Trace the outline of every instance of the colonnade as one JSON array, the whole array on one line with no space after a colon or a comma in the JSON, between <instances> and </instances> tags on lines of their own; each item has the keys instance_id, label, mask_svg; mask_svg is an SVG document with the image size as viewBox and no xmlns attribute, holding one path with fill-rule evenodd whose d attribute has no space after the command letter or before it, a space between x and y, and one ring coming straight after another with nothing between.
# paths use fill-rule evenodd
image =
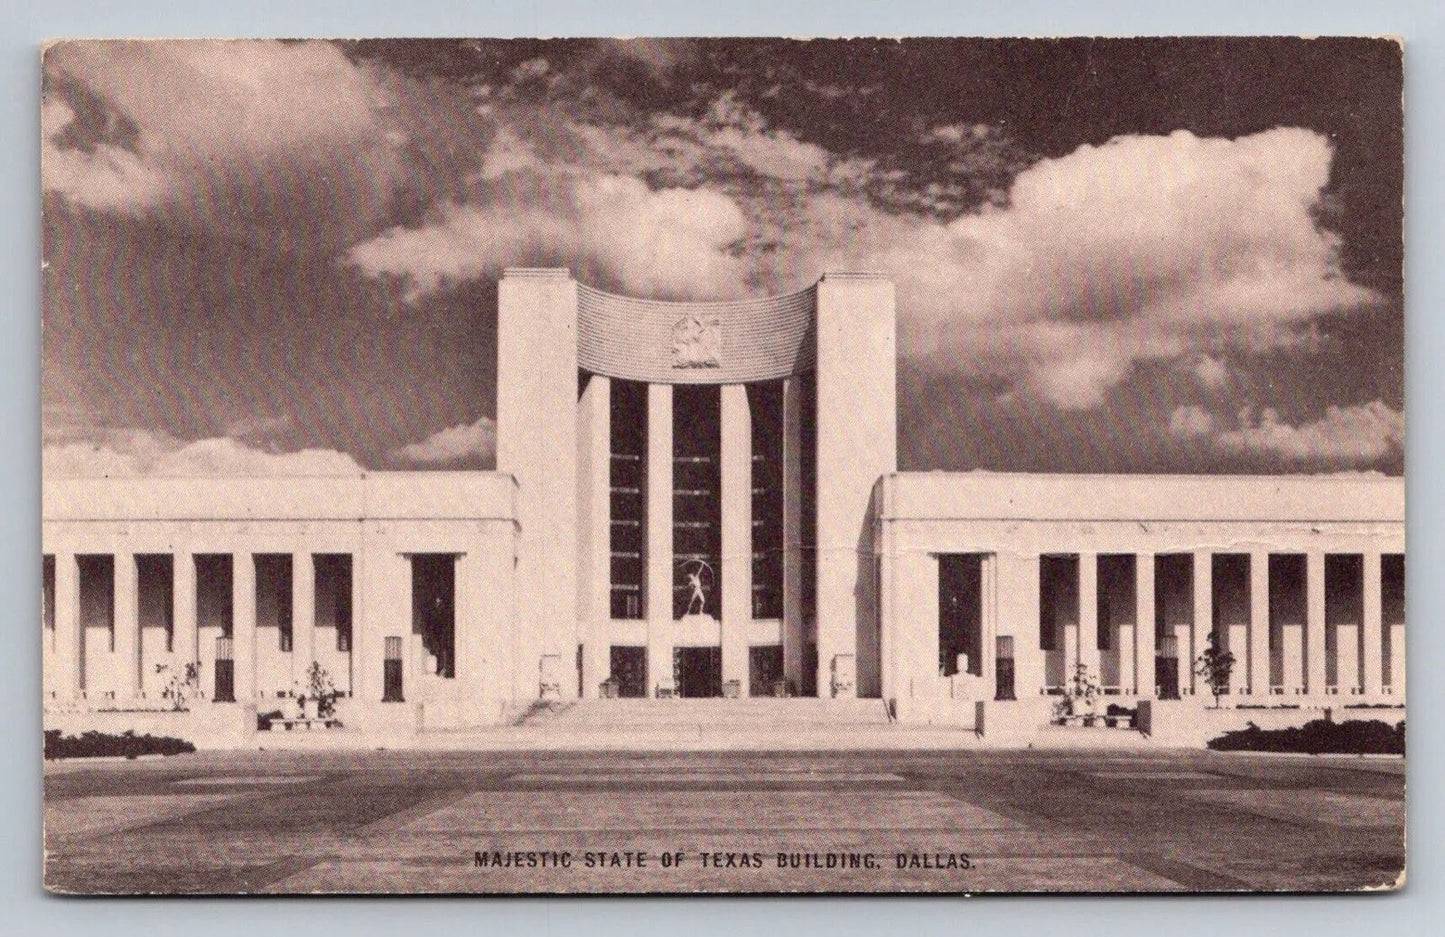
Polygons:
<instances>
[{"instance_id":1,"label":"colonnade","mask_svg":"<svg viewBox=\"0 0 1445 937\"><path fill-rule=\"evenodd\" d=\"M1195 668L1214 631L1234 660L1226 694L1281 703L1280 697L1347 697L1342 702L1403 702L1405 686L1402 554L1251 551L1239 554L1197 549L1188 553L1099 554L1087 552L1025 557L988 555L984 585L983 646L989 658L983 674L992 679L997 635L1009 635L1019 693L1062 693L1079 666L1108 693L1141 696L1210 695L1208 680ZM1132 562L1133 575L1127 589L1099 574L1101 561L1121 561ZM1075 565L1074 582L1052 582L1041 566L1052 559ZM1271 559L1303 564L1302 588L1271 570ZM1356 563L1359 568L1358 586L1350 581ZM1161 577L1160 563L1174 564ZM1241 577L1227 574L1248 567ZM1065 594L1048 595L1052 587Z\"/></svg>"},{"instance_id":2,"label":"colonnade","mask_svg":"<svg viewBox=\"0 0 1445 937\"><path fill-rule=\"evenodd\" d=\"M47 555L42 598L47 695L54 700L126 701L158 699L172 673L182 673L186 663L200 664L200 683L191 693L209 698L215 694L215 662L229 651L234 676L233 695L237 701L277 695L304 681L311 663L318 660L345 690L350 670L349 650L338 646L335 626L317 627L315 557L307 551L282 554L290 559L290 643L282 643L279 627L259 628L255 553L203 555L230 561L229 617L211 610L202 622L200 593L215 586L198 578L197 554L187 552L88 554L59 552ZM146 597L152 615L143 623L141 560L169 560L170 579L152 583ZM82 561L89 561L93 570L110 570L109 583L93 573L82 597ZM274 632L274 642L258 643L261 632ZM212 604L224 598L213 594ZM157 599L168 604L158 609Z\"/></svg>"}]
</instances>

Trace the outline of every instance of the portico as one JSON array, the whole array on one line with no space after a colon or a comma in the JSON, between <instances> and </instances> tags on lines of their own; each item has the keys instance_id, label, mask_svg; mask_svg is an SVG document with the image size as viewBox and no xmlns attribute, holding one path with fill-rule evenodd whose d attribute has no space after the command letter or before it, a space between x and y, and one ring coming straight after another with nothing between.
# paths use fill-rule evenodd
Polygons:
<instances>
[{"instance_id":1,"label":"portico","mask_svg":"<svg viewBox=\"0 0 1445 937\"><path fill-rule=\"evenodd\" d=\"M858 600L873 584L864 533L871 488L878 475L896 469L893 284L876 276L831 273L799 293L759 300L695 303L631 299L578 285L565 270L508 270L500 288L498 469L516 476L522 542L518 594L535 597L518 622L545 660L578 660L578 673L553 682L558 696L597 697L610 676L621 695L750 695L755 689L831 697L877 695L879 666L871 601ZM546 538L544 547L529 551L530 531Z\"/></svg>"},{"instance_id":2,"label":"portico","mask_svg":"<svg viewBox=\"0 0 1445 937\"><path fill-rule=\"evenodd\" d=\"M1236 660L1227 694L1233 705L1334 705L1403 703L1405 688L1403 493L1398 480L1363 477L1238 478L918 474L885 476L877 489L875 528L887 653L882 693L927 709L940 699L1007 700L1062 693L1079 664L1119 702L1210 695L1210 688L1193 667L1213 631ZM967 607L962 638L953 609ZM977 572L959 577L959 564Z\"/></svg>"}]
</instances>

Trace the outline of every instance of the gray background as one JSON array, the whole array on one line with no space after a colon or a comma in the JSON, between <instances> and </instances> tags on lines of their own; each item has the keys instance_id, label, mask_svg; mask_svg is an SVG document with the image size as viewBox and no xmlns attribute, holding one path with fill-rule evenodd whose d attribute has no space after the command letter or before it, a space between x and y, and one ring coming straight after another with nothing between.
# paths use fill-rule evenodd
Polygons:
<instances>
[{"instance_id":1,"label":"gray background","mask_svg":"<svg viewBox=\"0 0 1445 937\"><path fill-rule=\"evenodd\" d=\"M1438 523L1445 511L1433 477L1445 465L1439 408L1445 377L1437 362L1445 339L1440 248L1442 242L1441 113L1445 108L1445 14L1437 2L1333 1L1148 3L927 0L796 2L737 0L725 3L557 0L508 0L479 8L443 0L293 0L189 9L168 2L52 0L35 6L12 0L0 12L0 181L0 424L9 432L0 452L0 622L8 638L0 665L0 697L11 732L7 766L0 776L0 924L7 933L242 934L414 934L425 929L544 934L740 934L758 931L842 934L923 932L1141 934L1400 934L1438 932L1444 903L1439 830L1445 769L1431 676L1441 662L1442 639L1433 622L1445 604ZM39 496L38 147L39 47L46 39L85 36L259 36L1012 35L1166 35L1175 33L1397 35L1406 40L1406 378L1410 657L1414 719L1410 729L1410 882L1404 893L1384 896L1210 898L530 899L126 900L49 898L41 891L38 619Z\"/></svg>"}]
</instances>

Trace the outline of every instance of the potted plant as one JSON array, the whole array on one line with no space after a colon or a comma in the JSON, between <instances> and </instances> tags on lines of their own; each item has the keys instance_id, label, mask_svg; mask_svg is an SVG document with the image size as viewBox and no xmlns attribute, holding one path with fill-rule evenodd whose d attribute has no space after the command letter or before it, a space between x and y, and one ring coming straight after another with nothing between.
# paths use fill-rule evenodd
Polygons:
<instances>
[{"instance_id":1,"label":"potted plant","mask_svg":"<svg viewBox=\"0 0 1445 937\"><path fill-rule=\"evenodd\" d=\"M620 689L620 681L614 676L610 676L600 683L600 696L604 699L615 699L619 697Z\"/></svg>"},{"instance_id":2,"label":"potted plant","mask_svg":"<svg viewBox=\"0 0 1445 937\"><path fill-rule=\"evenodd\" d=\"M1079 717L1085 726L1092 726L1097 719L1096 704L1101 692L1100 685L1085 663L1077 662L1066 686L1064 697L1056 706L1056 716L1062 721L1066 721L1070 717Z\"/></svg>"},{"instance_id":3,"label":"potted plant","mask_svg":"<svg viewBox=\"0 0 1445 937\"><path fill-rule=\"evenodd\" d=\"M326 719L333 715L335 700L338 694L327 670L319 662L313 661L305 673L305 683L301 694L302 718L307 720Z\"/></svg>"},{"instance_id":4,"label":"potted plant","mask_svg":"<svg viewBox=\"0 0 1445 937\"><path fill-rule=\"evenodd\" d=\"M724 698L735 699L740 698L741 692L741 681L737 679L732 679L722 683L722 694Z\"/></svg>"},{"instance_id":5,"label":"potted plant","mask_svg":"<svg viewBox=\"0 0 1445 937\"><path fill-rule=\"evenodd\" d=\"M199 662L191 661L186 663L179 669L174 669L168 664L156 664L157 674L168 674L162 693L163 698L170 700L174 712L188 711L188 701L199 687L200 666Z\"/></svg>"}]
</instances>

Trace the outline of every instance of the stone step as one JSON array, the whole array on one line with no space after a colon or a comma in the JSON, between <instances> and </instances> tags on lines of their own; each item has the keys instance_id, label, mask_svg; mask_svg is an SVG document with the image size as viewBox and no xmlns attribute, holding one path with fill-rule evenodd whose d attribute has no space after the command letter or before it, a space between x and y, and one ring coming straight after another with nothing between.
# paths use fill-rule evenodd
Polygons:
<instances>
[{"instance_id":1,"label":"stone step","mask_svg":"<svg viewBox=\"0 0 1445 937\"><path fill-rule=\"evenodd\" d=\"M586 700L534 705L513 714L506 722L512 725L567 728L670 727L690 726L764 729L791 726L887 725L888 721L883 702L877 699L829 699L789 698L717 699L642 699Z\"/></svg>"},{"instance_id":2,"label":"stone step","mask_svg":"<svg viewBox=\"0 0 1445 937\"><path fill-rule=\"evenodd\" d=\"M1150 739L1137 730L1128 728L1110 728L1102 726L1048 725L1039 726L1029 743L1030 748L1132 748L1149 747L1153 744Z\"/></svg>"}]
</instances>

